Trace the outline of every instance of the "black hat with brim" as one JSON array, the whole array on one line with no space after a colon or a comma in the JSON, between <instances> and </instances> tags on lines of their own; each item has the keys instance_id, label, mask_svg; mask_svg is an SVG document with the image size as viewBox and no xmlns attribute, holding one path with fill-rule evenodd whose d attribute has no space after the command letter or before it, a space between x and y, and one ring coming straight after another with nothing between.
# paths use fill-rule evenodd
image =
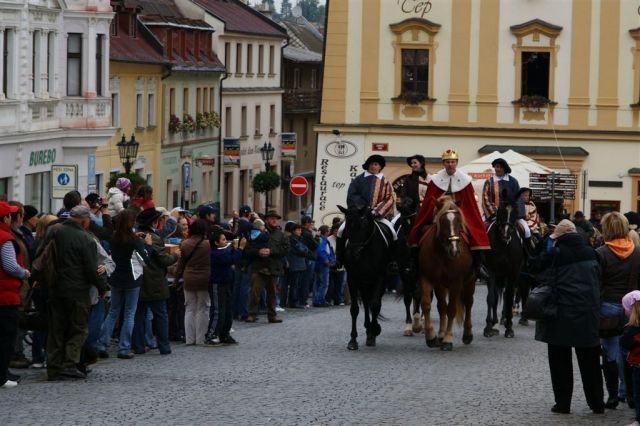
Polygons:
<instances>
[{"instance_id":1,"label":"black hat with brim","mask_svg":"<svg viewBox=\"0 0 640 426\"><path fill-rule=\"evenodd\" d=\"M504 168L505 172L505 173L510 174L512 171L510 167L506 161L502 158L496 158L491 164L491 166L495 168L496 165L499 164Z\"/></svg>"},{"instance_id":2,"label":"black hat with brim","mask_svg":"<svg viewBox=\"0 0 640 426\"><path fill-rule=\"evenodd\" d=\"M533 195L531 189L527 187L523 187L517 192L516 197L517 198L519 198L523 193L528 192L530 197Z\"/></svg>"},{"instance_id":3,"label":"black hat with brim","mask_svg":"<svg viewBox=\"0 0 640 426\"><path fill-rule=\"evenodd\" d=\"M154 208L147 208L138 214L136 220L139 224L147 226L149 225L162 216L162 213Z\"/></svg>"},{"instance_id":4,"label":"black hat with brim","mask_svg":"<svg viewBox=\"0 0 640 426\"><path fill-rule=\"evenodd\" d=\"M362 166L364 170L368 170L369 165L374 162L377 162L381 167L381 171L386 165L386 161L384 157L380 155L374 154L369 157Z\"/></svg>"},{"instance_id":5,"label":"black hat with brim","mask_svg":"<svg viewBox=\"0 0 640 426\"><path fill-rule=\"evenodd\" d=\"M275 217L278 219L282 219L282 218L275 210L271 210L267 212L265 216L265 219L271 217Z\"/></svg>"}]
</instances>

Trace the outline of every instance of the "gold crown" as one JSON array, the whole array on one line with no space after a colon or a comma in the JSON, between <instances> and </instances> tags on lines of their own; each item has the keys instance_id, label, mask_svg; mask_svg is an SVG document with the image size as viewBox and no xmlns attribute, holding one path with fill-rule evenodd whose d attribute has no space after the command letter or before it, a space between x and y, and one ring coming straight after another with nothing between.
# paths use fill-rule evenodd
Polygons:
<instances>
[{"instance_id":1,"label":"gold crown","mask_svg":"<svg viewBox=\"0 0 640 426\"><path fill-rule=\"evenodd\" d=\"M449 160L459 160L459 157L456 151L452 149L449 149L442 153L442 161Z\"/></svg>"}]
</instances>

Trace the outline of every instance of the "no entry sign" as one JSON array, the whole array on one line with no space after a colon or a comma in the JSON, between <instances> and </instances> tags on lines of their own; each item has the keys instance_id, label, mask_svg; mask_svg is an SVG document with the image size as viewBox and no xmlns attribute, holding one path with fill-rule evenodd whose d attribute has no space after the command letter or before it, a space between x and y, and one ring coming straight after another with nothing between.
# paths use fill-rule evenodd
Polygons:
<instances>
[{"instance_id":1,"label":"no entry sign","mask_svg":"<svg viewBox=\"0 0 640 426\"><path fill-rule=\"evenodd\" d=\"M302 196L307 192L309 184L306 178L302 176L296 176L291 179L289 186L291 193L297 196Z\"/></svg>"}]
</instances>

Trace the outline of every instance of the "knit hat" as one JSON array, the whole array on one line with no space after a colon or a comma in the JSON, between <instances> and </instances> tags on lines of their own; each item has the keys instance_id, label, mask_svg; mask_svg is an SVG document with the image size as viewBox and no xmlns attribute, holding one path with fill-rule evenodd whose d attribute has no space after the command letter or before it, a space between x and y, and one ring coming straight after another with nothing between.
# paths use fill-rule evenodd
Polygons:
<instances>
[{"instance_id":1,"label":"knit hat","mask_svg":"<svg viewBox=\"0 0 640 426\"><path fill-rule=\"evenodd\" d=\"M551 239L556 239L565 234L570 233L577 233L575 225L569 219L564 219L558 223L553 232L550 236Z\"/></svg>"},{"instance_id":2,"label":"knit hat","mask_svg":"<svg viewBox=\"0 0 640 426\"><path fill-rule=\"evenodd\" d=\"M640 291L636 290L635 290L626 294L622 299L622 304L625 311L629 316L632 307L636 302L640 301Z\"/></svg>"},{"instance_id":3,"label":"knit hat","mask_svg":"<svg viewBox=\"0 0 640 426\"><path fill-rule=\"evenodd\" d=\"M263 220L259 219L255 219L252 224L254 229L260 229L260 227L265 226L265 224Z\"/></svg>"},{"instance_id":4,"label":"knit hat","mask_svg":"<svg viewBox=\"0 0 640 426\"><path fill-rule=\"evenodd\" d=\"M122 177L121 177L117 179L116 183L116 187L122 191L126 191L127 189L131 187L131 182L128 178Z\"/></svg>"},{"instance_id":5,"label":"knit hat","mask_svg":"<svg viewBox=\"0 0 640 426\"><path fill-rule=\"evenodd\" d=\"M30 205L26 205L23 207L24 211L24 215L23 220L26 221L30 220L32 218L38 214L38 210L34 207Z\"/></svg>"}]
</instances>

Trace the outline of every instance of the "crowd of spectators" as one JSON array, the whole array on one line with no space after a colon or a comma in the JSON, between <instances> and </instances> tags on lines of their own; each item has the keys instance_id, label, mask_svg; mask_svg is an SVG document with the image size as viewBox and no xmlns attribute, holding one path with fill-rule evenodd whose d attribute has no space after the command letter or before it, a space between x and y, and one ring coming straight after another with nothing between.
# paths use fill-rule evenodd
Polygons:
<instances>
[{"instance_id":1,"label":"crowd of spectators","mask_svg":"<svg viewBox=\"0 0 640 426\"><path fill-rule=\"evenodd\" d=\"M87 378L92 363L111 356L127 360L154 350L164 355L171 354L171 341L190 345L227 346L239 343L231 336L233 320L255 323L263 312L269 323L282 323L279 313L289 309L319 308L348 303L345 271L335 260L336 235L340 222L316 229L312 217L302 216L299 222L284 222L275 210L261 215L242 205L228 221L220 221L216 209L207 204L190 211L177 207L170 210L155 206L152 187L144 185L131 195L131 181L120 177L104 199L94 192L83 198L79 192L71 191L64 197L62 209L55 214L41 213L31 206L12 201L0 203L0 388L17 386L21 376L11 369L29 368L46 369L48 380ZM31 357L27 356L26 342L31 344Z\"/></svg>"}]
</instances>

